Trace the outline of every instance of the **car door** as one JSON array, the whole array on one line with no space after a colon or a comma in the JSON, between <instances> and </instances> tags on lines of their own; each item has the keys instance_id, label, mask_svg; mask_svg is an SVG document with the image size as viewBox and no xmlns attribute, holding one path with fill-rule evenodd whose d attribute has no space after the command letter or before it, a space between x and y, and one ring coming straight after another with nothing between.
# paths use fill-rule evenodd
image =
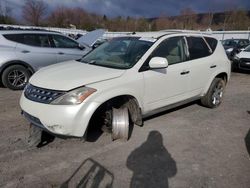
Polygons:
<instances>
[{"instance_id":1,"label":"car door","mask_svg":"<svg viewBox=\"0 0 250 188\"><path fill-rule=\"evenodd\" d=\"M86 50L85 52L85 47L81 46L80 48L79 43L65 36L55 34L51 34L50 37L51 40L54 45L54 49L53 49L57 54L57 62L61 62L70 60L74 60L81 59L87 52Z\"/></svg>"},{"instance_id":2,"label":"car door","mask_svg":"<svg viewBox=\"0 0 250 188\"><path fill-rule=\"evenodd\" d=\"M188 62L186 62L187 57L185 52L186 50L185 42L183 37L173 37L167 39L160 43L160 44L148 59L144 65L144 67L148 66L150 59L154 57L163 57L167 59L169 65L167 68L159 69L152 70L149 68L144 71L143 72L145 88L144 97L144 103L147 110L151 111L158 108L181 101L186 99L186 92L188 91L189 73L189 67Z\"/></svg>"},{"instance_id":3,"label":"car door","mask_svg":"<svg viewBox=\"0 0 250 188\"><path fill-rule=\"evenodd\" d=\"M214 45L210 47L208 43L208 42L212 44L212 38L210 39L206 39L209 41L205 41L203 37L197 36L188 36L186 38L188 46L189 56L189 60L188 62L190 66L189 68L190 72L190 82L188 83L189 87L189 95L192 96L199 95L207 84L216 68L218 68L218 64L220 64L215 60L217 59L212 58L211 55L216 46L217 43ZM214 38L215 42L217 41Z\"/></svg>"},{"instance_id":4,"label":"car door","mask_svg":"<svg viewBox=\"0 0 250 188\"><path fill-rule=\"evenodd\" d=\"M17 60L20 60L25 62L29 64L36 70L40 69L42 67L50 65L56 63L56 54L51 51L51 46L47 34L31 33L26 33L21 34L16 34L14 38L15 41L17 42L16 51Z\"/></svg>"}]
</instances>

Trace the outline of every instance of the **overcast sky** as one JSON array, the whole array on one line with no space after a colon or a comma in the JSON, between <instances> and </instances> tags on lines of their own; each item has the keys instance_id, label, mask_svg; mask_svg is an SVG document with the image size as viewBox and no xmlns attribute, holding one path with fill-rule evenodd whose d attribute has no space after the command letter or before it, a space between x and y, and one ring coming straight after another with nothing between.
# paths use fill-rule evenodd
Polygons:
<instances>
[{"instance_id":1,"label":"overcast sky","mask_svg":"<svg viewBox=\"0 0 250 188\"><path fill-rule=\"evenodd\" d=\"M43 0L50 6L50 11L54 8L58 7L59 5L63 5L69 7L81 7L90 12L96 13L102 15L113 16L148 17L146 18L156 17L160 15L166 15L170 16L174 15L178 15L183 8L188 7L194 10L199 13L211 11L211 10L215 12L222 11L230 9L238 8L244 8L250 10L250 0ZM23 0L0 0L1 1L12 7L13 11L12 12L17 15L20 14L22 6L25 1Z\"/></svg>"}]
</instances>

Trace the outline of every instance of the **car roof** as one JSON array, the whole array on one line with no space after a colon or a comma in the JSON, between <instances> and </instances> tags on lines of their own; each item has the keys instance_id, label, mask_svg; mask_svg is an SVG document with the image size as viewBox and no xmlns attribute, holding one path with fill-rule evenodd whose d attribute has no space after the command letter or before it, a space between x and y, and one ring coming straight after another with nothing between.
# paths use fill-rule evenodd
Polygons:
<instances>
[{"instance_id":1,"label":"car roof","mask_svg":"<svg viewBox=\"0 0 250 188\"><path fill-rule=\"evenodd\" d=\"M59 34L61 33L50 31L42 31L38 30L40 31L36 30L0 30L0 33L1 35L6 34Z\"/></svg>"}]
</instances>

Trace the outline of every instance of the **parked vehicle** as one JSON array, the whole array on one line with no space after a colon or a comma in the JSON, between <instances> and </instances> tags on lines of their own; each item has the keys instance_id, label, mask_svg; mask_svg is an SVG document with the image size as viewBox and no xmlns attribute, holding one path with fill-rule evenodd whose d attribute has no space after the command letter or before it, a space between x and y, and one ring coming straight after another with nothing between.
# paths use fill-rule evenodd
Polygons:
<instances>
[{"instance_id":1,"label":"parked vehicle","mask_svg":"<svg viewBox=\"0 0 250 188\"><path fill-rule=\"evenodd\" d=\"M247 47L242 51L238 54L235 55L233 59L233 63L232 66L233 70L245 70L250 71L250 45Z\"/></svg>"},{"instance_id":2,"label":"parked vehicle","mask_svg":"<svg viewBox=\"0 0 250 188\"><path fill-rule=\"evenodd\" d=\"M80 43L68 37L61 34L55 32L37 31L22 31L0 31L0 82L2 82L4 86L10 89L16 90L23 89L28 81L31 75L42 67L53 64L69 60L75 60L80 59L87 53L92 50L92 47L86 43ZM94 42L101 36L97 36L93 42ZM81 38L78 40L82 40Z\"/></svg>"},{"instance_id":3,"label":"parked vehicle","mask_svg":"<svg viewBox=\"0 0 250 188\"><path fill-rule=\"evenodd\" d=\"M232 60L235 54L239 53L241 51L250 44L250 41L247 39L227 39L223 41L222 42L222 43L226 52L227 55L230 60Z\"/></svg>"},{"instance_id":4,"label":"parked vehicle","mask_svg":"<svg viewBox=\"0 0 250 188\"><path fill-rule=\"evenodd\" d=\"M103 44L88 54L79 61L71 61L43 68L32 76L29 83L21 96L20 103L24 117L32 124L31 128L35 130L43 130L55 135L59 135L79 137L86 137L88 127L93 120L98 120L104 131L112 132L112 139L128 139L132 123L139 125L143 124L142 118L179 105L195 100L200 99L203 105L210 108L217 108L221 103L223 98L225 86L230 77L231 65L221 44L214 37L195 33L173 32L137 34L131 36L115 38ZM31 135L31 143L38 139L37 135Z\"/></svg>"}]
</instances>

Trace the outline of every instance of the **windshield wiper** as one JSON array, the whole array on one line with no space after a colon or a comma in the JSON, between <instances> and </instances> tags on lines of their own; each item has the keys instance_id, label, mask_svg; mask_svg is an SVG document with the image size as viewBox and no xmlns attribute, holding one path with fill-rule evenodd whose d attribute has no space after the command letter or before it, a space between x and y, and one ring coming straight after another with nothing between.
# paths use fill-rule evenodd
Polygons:
<instances>
[{"instance_id":1,"label":"windshield wiper","mask_svg":"<svg viewBox=\"0 0 250 188\"><path fill-rule=\"evenodd\" d=\"M94 60L90 60L92 61L88 62L88 64L92 64L95 65L96 63L96 61Z\"/></svg>"}]
</instances>

